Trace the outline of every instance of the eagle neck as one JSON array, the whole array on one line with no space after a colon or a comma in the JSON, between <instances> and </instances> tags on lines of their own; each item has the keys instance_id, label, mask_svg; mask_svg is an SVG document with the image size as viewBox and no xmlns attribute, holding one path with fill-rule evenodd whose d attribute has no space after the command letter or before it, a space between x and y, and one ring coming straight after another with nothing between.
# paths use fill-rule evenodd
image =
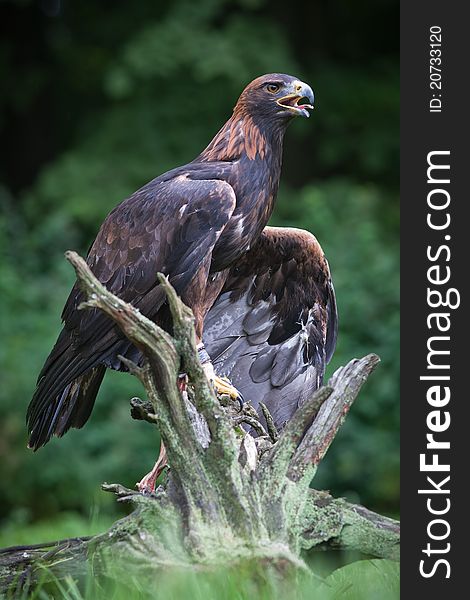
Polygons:
<instances>
[{"instance_id":1,"label":"eagle neck","mask_svg":"<svg viewBox=\"0 0 470 600\"><path fill-rule=\"evenodd\" d=\"M197 159L204 162L221 161L235 161L245 158L251 161L273 161L280 167L282 156L282 151L285 126L271 123L259 117L254 117L249 114L235 112L225 124Z\"/></svg>"}]
</instances>

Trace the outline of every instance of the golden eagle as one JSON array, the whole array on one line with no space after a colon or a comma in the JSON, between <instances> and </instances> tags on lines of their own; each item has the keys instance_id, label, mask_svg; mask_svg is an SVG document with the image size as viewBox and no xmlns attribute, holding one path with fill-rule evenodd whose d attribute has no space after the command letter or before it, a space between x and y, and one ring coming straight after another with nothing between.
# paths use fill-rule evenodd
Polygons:
<instances>
[{"instance_id":1,"label":"golden eagle","mask_svg":"<svg viewBox=\"0 0 470 600\"><path fill-rule=\"evenodd\" d=\"M268 74L254 80L243 91L230 118L205 149L194 161L158 176L116 207L106 218L87 256L88 265L106 287L164 328L171 329L170 313L156 275L164 272L184 302L193 309L201 357L206 357L206 371L217 389L237 395L237 390L218 376L227 375L246 398L254 402L265 401L279 427L291 418L297 406L321 384L325 368L334 350L337 328L336 302L327 262L313 234L297 229L267 227L278 190L281 169L283 138L287 125L297 115L308 117L314 98L311 87L295 78L284 74ZM97 310L80 311L76 308L85 298L75 283L62 314L64 327L38 378L37 387L27 412L29 446L35 450L47 443L52 435L62 436L71 427L81 428L89 417L106 369L127 370L117 356L121 355L139 363L143 357L107 316Z\"/></svg>"}]
</instances>

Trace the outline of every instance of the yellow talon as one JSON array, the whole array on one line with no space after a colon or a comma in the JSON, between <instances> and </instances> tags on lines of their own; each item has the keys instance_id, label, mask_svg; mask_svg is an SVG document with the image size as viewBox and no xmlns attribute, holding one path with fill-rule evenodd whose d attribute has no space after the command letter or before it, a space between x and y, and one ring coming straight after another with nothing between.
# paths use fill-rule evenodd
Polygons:
<instances>
[{"instance_id":1,"label":"yellow talon","mask_svg":"<svg viewBox=\"0 0 470 600\"><path fill-rule=\"evenodd\" d=\"M213 379L213 384L217 394L222 395L227 395L234 400L237 400L243 406L243 397L239 391L235 388L227 377L220 377L215 375Z\"/></svg>"},{"instance_id":2,"label":"yellow talon","mask_svg":"<svg viewBox=\"0 0 470 600\"><path fill-rule=\"evenodd\" d=\"M228 395L232 399L238 401L241 409L244 403L244 400L242 395L233 385L227 377L220 377L215 374L212 362L208 361L202 364L202 366L208 379L213 385L215 390L218 395Z\"/></svg>"},{"instance_id":3,"label":"yellow talon","mask_svg":"<svg viewBox=\"0 0 470 600\"><path fill-rule=\"evenodd\" d=\"M218 394L223 394L228 395L235 400L238 396L238 392L226 377L222 377L214 376L213 384Z\"/></svg>"}]
</instances>

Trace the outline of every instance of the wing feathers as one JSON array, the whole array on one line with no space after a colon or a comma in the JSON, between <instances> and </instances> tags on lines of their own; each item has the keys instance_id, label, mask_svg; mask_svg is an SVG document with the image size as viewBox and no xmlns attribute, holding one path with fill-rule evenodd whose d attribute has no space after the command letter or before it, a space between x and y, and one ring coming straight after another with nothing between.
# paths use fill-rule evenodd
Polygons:
<instances>
[{"instance_id":1,"label":"wing feathers","mask_svg":"<svg viewBox=\"0 0 470 600\"><path fill-rule=\"evenodd\" d=\"M257 406L259 401L265 402L272 413L278 428L290 419L297 407L321 385L326 365L334 351L337 333L337 313L335 297L328 265L320 246L312 234L301 230L266 227L257 243L231 268L229 276L220 296L206 317L204 333L204 340L218 374L228 376L245 397Z\"/></svg>"},{"instance_id":2,"label":"wing feathers","mask_svg":"<svg viewBox=\"0 0 470 600\"><path fill-rule=\"evenodd\" d=\"M183 295L201 269L207 269L214 246L236 207L234 188L218 178L217 166L212 166L212 178L190 179L191 167L187 168L186 174L171 178L167 175L151 182L113 210L103 224L88 254L87 261L94 274L111 291L140 309L143 314L157 321L165 299L156 279L157 272L165 273L179 294ZM81 427L89 417L98 390L104 375L105 366L117 369L123 368L117 355L139 355L111 319L98 310L77 311L78 307L85 297L75 284L63 310L64 328L40 375L35 393L28 409L27 418L31 447L36 449L47 442L53 434L62 435L71 427Z\"/></svg>"}]
</instances>

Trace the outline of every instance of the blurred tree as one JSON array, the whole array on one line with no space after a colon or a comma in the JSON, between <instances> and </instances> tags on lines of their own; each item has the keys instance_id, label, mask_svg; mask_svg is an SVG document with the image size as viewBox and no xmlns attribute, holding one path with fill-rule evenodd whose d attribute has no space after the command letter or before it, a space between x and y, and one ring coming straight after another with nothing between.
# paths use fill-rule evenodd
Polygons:
<instances>
[{"instance_id":1,"label":"blurred tree","mask_svg":"<svg viewBox=\"0 0 470 600\"><path fill-rule=\"evenodd\" d=\"M307 228L315 233L326 251L334 277L340 312L339 346L331 368L370 351L380 354L383 360L322 467L323 484L336 494L347 493L378 510L398 511L398 264L398 5L394 0L326 1L290 7L279 0L175 0L171 3L110 1L83 3L61 0L12 0L0 3L0 70L3 90L0 99L0 254L1 338L0 515L19 522L73 508L88 514L91 498L111 510L97 490L101 480L118 480L131 486L151 465L157 441L145 424L129 424L127 399L141 392L130 377L109 373L90 422L82 432L73 431L34 455L25 450L24 414L39 370L59 330L59 315L74 276L63 259L63 250L73 248L84 253L107 212L130 193L165 170L194 158L227 118L243 85L262 72L283 71L295 74L312 84L318 99L310 122L295 123L287 135L283 183L273 223Z\"/></svg>"}]
</instances>

